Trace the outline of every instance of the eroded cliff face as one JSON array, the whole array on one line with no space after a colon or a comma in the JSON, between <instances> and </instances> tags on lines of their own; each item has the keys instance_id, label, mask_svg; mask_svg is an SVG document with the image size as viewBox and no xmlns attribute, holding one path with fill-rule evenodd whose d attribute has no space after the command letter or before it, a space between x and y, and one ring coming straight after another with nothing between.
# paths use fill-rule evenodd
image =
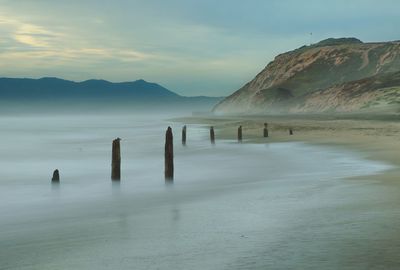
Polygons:
<instances>
[{"instance_id":1,"label":"eroded cliff face","mask_svg":"<svg viewBox=\"0 0 400 270\"><path fill-rule=\"evenodd\" d=\"M290 52L279 55L262 71L251 81L221 102L214 108L214 112L219 114L240 113L297 112L304 111L304 112L319 111L318 107L327 109L323 104L316 106L318 102L325 103L326 92L318 99L316 95L309 96L313 93L328 89L332 91L348 91L347 86L340 90L333 87L339 85L382 74L395 72L400 70L400 42L365 43L353 38L347 39L328 39L311 46L305 46ZM306 103L308 97L312 98L313 102L309 101L307 104L315 104L311 106L299 106Z\"/></svg>"},{"instance_id":2,"label":"eroded cliff face","mask_svg":"<svg viewBox=\"0 0 400 270\"><path fill-rule=\"evenodd\" d=\"M303 97L303 101L300 101L289 109L290 113L305 112L360 112L364 111L399 112L400 106L400 70L399 72L378 74L374 76L359 80L335 85L326 89L314 92Z\"/></svg>"}]
</instances>

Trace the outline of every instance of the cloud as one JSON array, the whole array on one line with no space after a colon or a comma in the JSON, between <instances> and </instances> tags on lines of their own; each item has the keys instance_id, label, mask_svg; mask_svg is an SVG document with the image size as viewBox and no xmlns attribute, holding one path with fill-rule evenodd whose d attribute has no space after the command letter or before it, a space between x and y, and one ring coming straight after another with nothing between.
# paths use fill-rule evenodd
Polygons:
<instances>
[{"instance_id":1,"label":"cloud","mask_svg":"<svg viewBox=\"0 0 400 270\"><path fill-rule=\"evenodd\" d=\"M16 24L18 29L15 31L14 38L16 41L33 47L46 48L51 47L51 43L59 37L56 34L40 26L35 25L31 24L21 23L20 22Z\"/></svg>"},{"instance_id":2,"label":"cloud","mask_svg":"<svg viewBox=\"0 0 400 270\"><path fill-rule=\"evenodd\" d=\"M20 21L16 19L4 16L0 16L0 30L3 35L3 41L0 45L2 44L3 50L8 51L14 50L15 52L22 51L26 51L30 49L34 50L42 48L50 48L57 40L61 38L61 35L53 32L41 26ZM9 45L4 47L5 42Z\"/></svg>"},{"instance_id":3,"label":"cloud","mask_svg":"<svg viewBox=\"0 0 400 270\"><path fill-rule=\"evenodd\" d=\"M81 36L75 36L69 33L61 33L40 25L29 23L5 16L0 16L0 31L3 35L0 45L1 49L0 54L0 59L3 59L1 66L6 66L8 61L14 63L31 61L32 65L45 62L53 64L57 61L57 65L67 64L70 62L80 62L85 63L102 62L111 60L123 62L131 62L144 61L150 59L154 59L158 56L152 54L138 51L131 48L123 48L116 46L112 47L98 46L85 41ZM94 20L96 24L102 24L100 19Z\"/></svg>"}]
</instances>

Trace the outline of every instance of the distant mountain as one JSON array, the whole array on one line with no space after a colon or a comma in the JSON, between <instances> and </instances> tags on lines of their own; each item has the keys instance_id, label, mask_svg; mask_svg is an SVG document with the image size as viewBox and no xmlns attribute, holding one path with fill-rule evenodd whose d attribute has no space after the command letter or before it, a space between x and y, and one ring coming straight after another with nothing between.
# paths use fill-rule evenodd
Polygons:
<instances>
[{"instance_id":1,"label":"distant mountain","mask_svg":"<svg viewBox=\"0 0 400 270\"><path fill-rule=\"evenodd\" d=\"M50 102L57 104L86 104L89 106L96 103L130 105L146 106L151 105L164 105L173 104L189 106L204 106L210 108L223 98L215 97L185 97L177 94L156 83L152 83L141 80L130 82L113 83L105 80L89 80L81 82L77 82L54 78L46 77L39 79L0 78L0 99L1 103L14 102L30 105L37 103Z\"/></svg>"},{"instance_id":2,"label":"distant mountain","mask_svg":"<svg viewBox=\"0 0 400 270\"><path fill-rule=\"evenodd\" d=\"M89 80L81 82L76 82L55 78L28 79L6 78L0 78L0 97L4 99L50 99L69 98L73 99L80 98L89 98L93 99L106 98L122 98L145 99L161 98L178 99L182 97L165 88L157 84L147 82L143 80L139 80L131 82L113 83L103 80Z\"/></svg>"},{"instance_id":3,"label":"distant mountain","mask_svg":"<svg viewBox=\"0 0 400 270\"><path fill-rule=\"evenodd\" d=\"M227 113L239 114L244 113L276 113L299 112L333 112L386 109L389 108L396 113L400 110L400 104L396 103L398 99L386 100L385 104L392 104L385 109L382 102L374 99L382 96L381 90L387 91L386 86L391 86L391 92L395 91L400 95L400 85L398 78L400 67L400 41L372 43L364 43L355 38L345 38L335 39L331 38L310 46L304 46L298 49L279 55L262 71L251 81L222 101L214 108L214 112L222 114ZM357 96L359 93L362 97ZM390 95L394 98L394 94Z\"/></svg>"}]
</instances>

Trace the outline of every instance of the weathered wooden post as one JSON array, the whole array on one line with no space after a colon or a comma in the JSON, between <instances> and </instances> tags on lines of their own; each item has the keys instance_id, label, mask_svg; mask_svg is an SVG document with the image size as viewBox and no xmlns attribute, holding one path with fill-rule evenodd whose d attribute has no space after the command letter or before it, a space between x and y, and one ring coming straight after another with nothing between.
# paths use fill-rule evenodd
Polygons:
<instances>
[{"instance_id":1,"label":"weathered wooden post","mask_svg":"<svg viewBox=\"0 0 400 270\"><path fill-rule=\"evenodd\" d=\"M242 141L242 126L239 126L238 131L238 142L241 143Z\"/></svg>"},{"instance_id":2,"label":"weathered wooden post","mask_svg":"<svg viewBox=\"0 0 400 270\"><path fill-rule=\"evenodd\" d=\"M59 170L57 169L56 170L55 169L53 173L52 180L51 178L52 183L59 183L60 181Z\"/></svg>"},{"instance_id":3,"label":"weathered wooden post","mask_svg":"<svg viewBox=\"0 0 400 270\"><path fill-rule=\"evenodd\" d=\"M186 125L184 125L182 129L182 145L185 146L186 144L186 128L187 130Z\"/></svg>"},{"instance_id":4,"label":"weathered wooden post","mask_svg":"<svg viewBox=\"0 0 400 270\"><path fill-rule=\"evenodd\" d=\"M168 127L166 132L165 141L165 180L168 181L173 181L174 173L173 153L173 135L171 127Z\"/></svg>"},{"instance_id":5,"label":"weathered wooden post","mask_svg":"<svg viewBox=\"0 0 400 270\"><path fill-rule=\"evenodd\" d=\"M212 125L210 128L210 140L212 144L215 144L215 137L214 128Z\"/></svg>"},{"instance_id":6,"label":"weathered wooden post","mask_svg":"<svg viewBox=\"0 0 400 270\"><path fill-rule=\"evenodd\" d=\"M111 168L112 166L111 179L114 181L119 181L121 177L121 161L120 142L121 138L116 138L118 139L113 140L112 145L112 163Z\"/></svg>"},{"instance_id":7,"label":"weathered wooden post","mask_svg":"<svg viewBox=\"0 0 400 270\"><path fill-rule=\"evenodd\" d=\"M263 129L264 132L263 133L264 137L268 137L269 136L268 131L268 124L266 123L264 123L264 131Z\"/></svg>"},{"instance_id":8,"label":"weathered wooden post","mask_svg":"<svg viewBox=\"0 0 400 270\"><path fill-rule=\"evenodd\" d=\"M291 127L289 130L289 135L293 135L293 129Z\"/></svg>"},{"instance_id":9,"label":"weathered wooden post","mask_svg":"<svg viewBox=\"0 0 400 270\"><path fill-rule=\"evenodd\" d=\"M264 128L264 135L263 133L264 137L269 137L268 130L267 128Z\"/></svg>"}]
</instances>

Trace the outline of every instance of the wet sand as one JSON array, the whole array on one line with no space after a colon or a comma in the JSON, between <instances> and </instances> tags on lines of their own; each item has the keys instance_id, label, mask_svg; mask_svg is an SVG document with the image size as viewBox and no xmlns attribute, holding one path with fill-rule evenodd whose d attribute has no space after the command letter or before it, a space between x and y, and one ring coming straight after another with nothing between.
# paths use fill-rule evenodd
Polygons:
<instances>
[{"instance_id":1,"label":"wet sand","mask_svg":"<svg viewBox=\"0 0 400 270\"><path fill-rule=\"evenodd\" d=\"M247 116L232 116L192 117L176 119L174 120L185 123L198 123L215 126L217 132L217 136L221 139L231 139L236 140L237 136L237 127L242 124L243 130L244 142L261 143L286 142L304 142L312 144L316 144L333 146L338 148L354 150L361 154L364 158L377 161L382 161L396 166L392 169L386 171L377 177L372 175L372 179L386 185L392 185L395 189L400 188L400 116L396 115L353 115L345 114L336 116L328 115L289 115ZM268 122L269 138L263 138L263 124ZM289 128L293 129L295 135L289 136Z\"/></svg>"},{"instance_id":2,"label":"wet sand","mask_svg":"<svg viewBox=\"0 0 400 270\"><path fill-rule=\"evenodd\" d=\"M244 142L267 144L281 142L304 142L308 144L333 147L339 150L356 152L366 159L374 161L380 161L394 166L390 169L373 175L347 178L349 184L359 185L358 188L367 186L373 190L371 194L362 195L350 204L345 206L353 217L348 220L355 228L359 227L356 237L337 235L336 249L332 248L331 252L337 252L336 257L332 255L338 263L338 269L400 269L400 264L397 253L400 249L400 237L398 233L400 226L400 117L396 115L387 116L349 115L330 116L322 115L302 115L298 116L262 116L198 117L181 118L176 120L185 123L198 123L215 126L217 139L226 139L237 140L237 127L242 124ZM268 123L269 137L263 139L263 125L266 121ZM321 269L336 269L331 263L326 265L321 265ZM334 232L327 228L326 232L328 239ZM342 256L347 248L351 258ZM294 130L294 135L289 135L289 128ZM370 228L367 230L360 230L364 226ZM365 200L359 200L365 195ZM349 249L346 243L353 247ZM343 222L343 226L350 225ZM309 226L313 226L312 221ZM361 260L365 264L360 264Z\"/></svg>"},{"instance_id":3,"label":"wet sand","mask_svg":"<svg viewBox=\"0 0 400 270\"><path fill-rule=\"evenodd\" d=\"M216 128L219 139L229 139L236 140L238 126L242 124L244 140L248 142L259 143L287 142L296 141L316 144L333 145L337 147L341 147L353 149L361 153L368 159L384 161L396 165L400 165L400 116L392 115L371 116L365 115L341 115L337 116L319 115L298 115L296 116L286 115L280 116L255 116L207 117L193 117L173 119L180 122L212 125ZM263 138L263 124L268 122L269 138ZM293 128L294 136L289 136L289 128Z\"/></svg>"}]
</instances>

